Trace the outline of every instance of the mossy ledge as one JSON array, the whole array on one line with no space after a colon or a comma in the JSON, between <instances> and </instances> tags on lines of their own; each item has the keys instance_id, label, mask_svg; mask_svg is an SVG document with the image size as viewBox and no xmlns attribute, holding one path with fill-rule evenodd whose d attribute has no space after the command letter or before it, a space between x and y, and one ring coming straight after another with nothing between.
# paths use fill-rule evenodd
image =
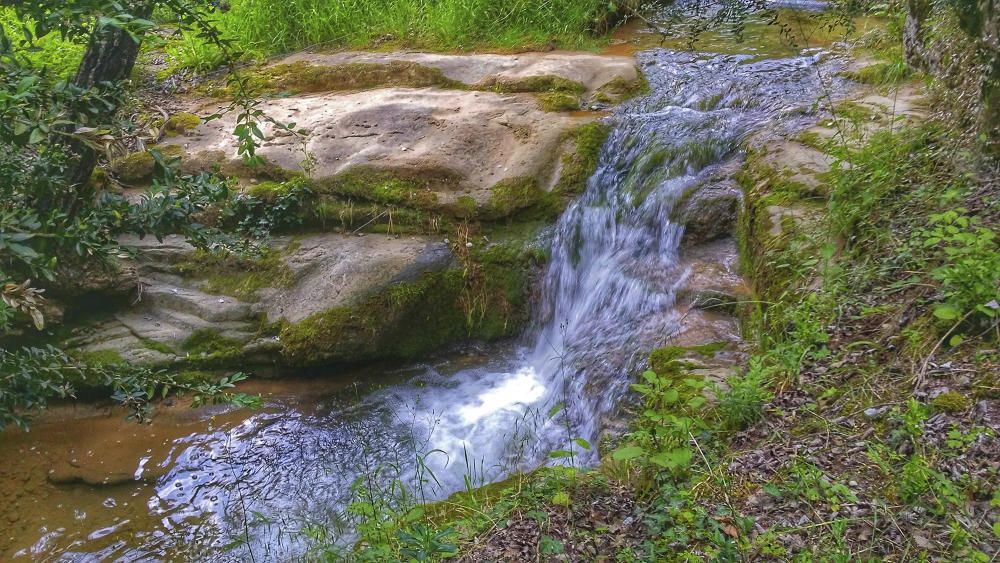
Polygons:
<instances>
[{"instance_id":1,"label":"mossy ledge","mask_svg":"<svg viewBox=\"0 0 1000 563\"><path fill-rule=\"evenodd\" d=\"M407 61L388 61L384 63L348 63L336 65L317 65L302 61L265 67L250 74L250 83L255 90L276 93L282 92L300 94L371 89L379 87L432 87L464 89L465 84L448 78L438 69Z\"/></svg>"}]
</instances>

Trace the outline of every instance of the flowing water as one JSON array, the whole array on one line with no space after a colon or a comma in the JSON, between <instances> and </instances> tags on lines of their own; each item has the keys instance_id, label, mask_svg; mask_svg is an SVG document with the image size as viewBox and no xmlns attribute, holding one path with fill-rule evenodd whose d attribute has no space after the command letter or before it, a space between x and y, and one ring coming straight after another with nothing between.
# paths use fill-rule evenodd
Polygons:
<instances>
[{"instance_id":1,"label":"flowing water","mask_svg":"<svg viewBox=\"0 0 1000 563\"><path fill-rule=\"evenodd\" d=\"M608 118L613 130L585 193L567 209L555 228L552 252L534 328L517 344L495 348L480 356L456 358L376 377L396 383L376 388L328 382L257 383L269 396L260 412L194 411L168 407L150 426L130 426L116 417L96 416L60 428L41 426L28 435L14 433L3 438L4 477L18 492L0 538L0 559L127 560L195 559L218 560L283 560L301 555L319 528L350 541L350 523L344 517L356 480L384 485L398 477L419 500L438 499L464 488L467 478L477 485L546 463L552 450L572 449L573 457L558 462L588 464L594 455L571 441L578 436L596 444L602 421L613 412L644 357L682 327L675 297L689 275L677 256L683 229L670 219L675 203L691 189L717 180L751 131L793 128L809 120L822 90L820 75L831 76L837 63L815 52L784 59L759 60L739 55L718 55L652 50L637 55L654 93L617 110ZM71 468L95 466L97 475L118 475L111 483L53 485L37 478L59 448Z\"/></svg>"}]
</instances>

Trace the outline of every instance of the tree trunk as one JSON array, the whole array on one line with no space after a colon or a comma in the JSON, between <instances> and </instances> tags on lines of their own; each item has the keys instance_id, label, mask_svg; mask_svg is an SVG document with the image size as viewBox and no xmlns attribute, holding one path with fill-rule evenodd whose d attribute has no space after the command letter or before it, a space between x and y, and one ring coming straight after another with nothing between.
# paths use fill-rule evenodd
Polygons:
<instances>
[{"instance_id":1,"label":"tree trunk","mask_svg":"<svg viewBox=\"0 0 1000 563\"><path fill-rule=\"evenodd\" d=\"M131 75L137 60L141 44L125 31L118 28L94 29L85 53L73 81L74 85L85 89L96 88L100 89L104 83L117 83L125 80ZM79 194L85 197L85 189L97 164L97 154L94 149L82 142L74 141L70 148L78 157L77 163L69 172L69 181L71 185L77 186ZM138 18L149 18L152 12L152 6L146 2L133 4L132 15ZM118 107L109 110L105 115L113 115Z\"/></svg>"}]
</instances>

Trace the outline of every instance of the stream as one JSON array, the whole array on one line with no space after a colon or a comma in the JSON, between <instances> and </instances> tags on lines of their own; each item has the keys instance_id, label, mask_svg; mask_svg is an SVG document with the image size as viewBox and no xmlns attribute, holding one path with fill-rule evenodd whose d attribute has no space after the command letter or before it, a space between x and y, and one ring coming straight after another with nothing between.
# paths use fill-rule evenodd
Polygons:
<instances>
[{"instance_id":1,"label":"stream","mask_svg":"<svg viewBox=\"0 0 1000 563\"><path fill-rule=\"evenodd\" d=\"M151 425L138 426L100 409L79 406L60 423L40 424L27 434L12 431L0 439L7 513L1 513L0 560L177 560L244 561L287 560L303 556L314 541L349 543L353 536L346 510L356 496L355 483L367 484L391 503L399 494L388 486L399 481L416 501L430 501L548 463L591 464L602 431L649 352L683 329L675 297L691 273L678 256L683 229L670 219L675 205L689 190L728 174L746 136L764 129L779 135L815 120L815 102L840 63L817 49L786 58L696 53L655 49L635 55L653 90L648 97L624 104L605 119L614 127L585 193L570 205L553 230L552 251L533 327L519 340L399 369L376 368L319 379L251 382L244 391L264 393L265 405L259 411L230 411L216 406L192 411L182 404L163 407ZM120 476L106 482L53 484L52 459L61 456L73 467L95 466L95 474ZM572 452L567 458L549 459L554 449ZM589 451L574 439L594 445Z\"/></svg>"}]
</instances>

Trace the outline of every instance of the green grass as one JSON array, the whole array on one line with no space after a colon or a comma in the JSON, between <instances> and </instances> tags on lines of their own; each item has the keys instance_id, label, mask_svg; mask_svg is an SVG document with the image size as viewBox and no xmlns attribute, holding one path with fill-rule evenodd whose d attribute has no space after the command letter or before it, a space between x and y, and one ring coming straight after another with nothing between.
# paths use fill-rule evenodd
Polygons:
<instances>
[{"instance_id":1,"label":"green grass","mask_svg":"<svg viewBox=\"0 0 1000 563\"><path fill-rule=\"evenodd\" d=\"M35 42L34 49L20 51L34 66L46 68L61 78L68 77L74 73L83 55L84 46L62 40L57 34L52 33ZM0 8L0 23L9 38L15 43L23 36L22 29L27 26L33 29L33 23L20 20L16 15L13 8Z\"/></svg>"},{"instance_id":2,"label":"green grass","mask_svg":"<svg viewBox=\"0 0 1000 563\"><path fill-rule=\"evenodd\" d=\"M503 2L488 0L290 0L281 3L268 0L234 0L229 11L216 16L218 24L242 52L252 58L261 58L313 46L334 47L395 46L463 51L486 47L496 49L516 50L556 46L566 48L589 47L595 45L594 32L606 29L608 18L614 6L605 0L508 0ZM203 70L218 63L218 52L190 34L169 49L177 65Z\"/></svg>"}]
</instances>

